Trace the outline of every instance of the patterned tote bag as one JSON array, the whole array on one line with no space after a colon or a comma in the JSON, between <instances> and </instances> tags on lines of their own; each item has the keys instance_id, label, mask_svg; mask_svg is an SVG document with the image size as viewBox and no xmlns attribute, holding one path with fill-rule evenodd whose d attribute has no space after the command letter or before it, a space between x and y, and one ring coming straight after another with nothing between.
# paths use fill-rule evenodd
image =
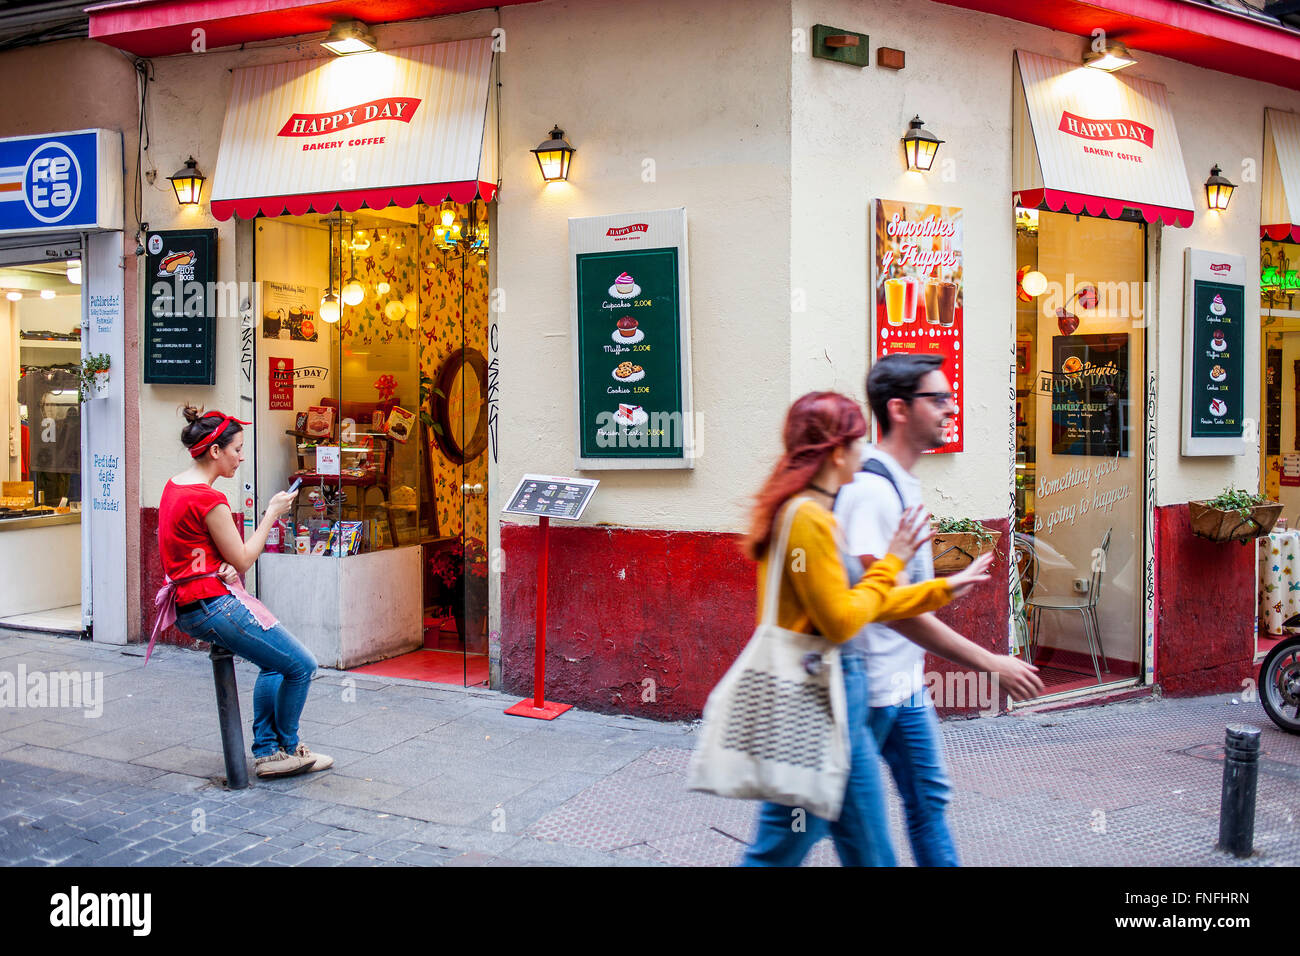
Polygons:
<instances>
[{"instance_id":1,"label":"patterned tote bag","mask_svg":"<svg viewBox=\"0 0 1300 956\"><path fill-rule=\"evenodd\" d=\"M824 638L783 629L776 624L781 578L785 566L791 522L804 497L788 502L779 521L779 533L770 546L762 619L745 648L707 698L698 743L690 762L689 788L728 797L768 800L788 806L800 806L820 817L836 821L840 813L849 771L847 711L839 647Z\"/></svg>"}]
</instances>

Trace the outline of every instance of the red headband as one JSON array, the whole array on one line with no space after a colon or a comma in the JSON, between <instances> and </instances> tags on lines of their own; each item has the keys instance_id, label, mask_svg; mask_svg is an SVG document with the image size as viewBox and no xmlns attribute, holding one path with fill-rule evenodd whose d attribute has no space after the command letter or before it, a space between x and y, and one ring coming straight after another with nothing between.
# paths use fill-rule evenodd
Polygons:
<instances>
[{"instance_id":1,"label":"red headband","mask_svg":"<svg viewBox=\"0 0 1300 956\"><path fill-rule=\"evenodd\" d=\"M212 411L205 414L202 418L221 417L221 421L214 430L190 448L192 458L201 457L212 443L217 439L224 430L228 423L233 422L243 425L251 425L251 422L240 420L230 415L225 415L218 411Z\"/></svg>"}]
</instances>

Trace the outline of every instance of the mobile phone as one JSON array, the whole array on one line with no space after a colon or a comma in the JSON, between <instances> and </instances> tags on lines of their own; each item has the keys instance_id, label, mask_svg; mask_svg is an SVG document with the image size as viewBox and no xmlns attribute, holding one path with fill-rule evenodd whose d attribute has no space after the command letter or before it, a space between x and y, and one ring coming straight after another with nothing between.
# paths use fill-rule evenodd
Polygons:
<instances>
[{"instance_id":1,"label":"mobile phone","mask_svg":"<svg viewBox=\"0 0 1300 956\"><path fill-rule=\"evenodd\" d=\"M287 490L288 495L296 492L302 484L302 477L296 477Z\"/></svg>"}]
</instances>

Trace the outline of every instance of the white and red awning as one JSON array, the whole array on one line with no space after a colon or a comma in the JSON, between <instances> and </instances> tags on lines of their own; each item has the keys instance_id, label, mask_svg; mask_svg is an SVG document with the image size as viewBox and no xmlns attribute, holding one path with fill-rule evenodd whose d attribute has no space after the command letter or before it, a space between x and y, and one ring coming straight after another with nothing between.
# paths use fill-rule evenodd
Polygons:
<instances>
[{"instance_id":1,"label":"white and red awning","mask_svg":"<svg viewBox=\"0 0 1300 956\"><path fill-rule=\"evenodd\" d=\"M497 189L496 108L491 81L492 40L484 38L346 56L235 69L211 196L212 214L219 220L317 212L439 203L447 198L463 203L478 197L491 201Z\"/></svg>"},{"instance_id":2,"label":"white and red awning","mask_svg":"<svg viewBox=\"0 0 1300 956\"><path fill-rule=\"evenodd\" d=\"M1265 109L1265 150L1261 202L1261 237L1279 241L1300 242L1300 114L1271 109Z\"/></svg>"},{"instance_id":3,"label":"white and red awning","mask_svg":"<svg viewBox=\"0 0 1300 956\"><path fill-rule=\"evenodd\" d=\"M1194 220L1194 205L1176 129L1164 86L1144 79L1090 69L1074 63L1017 50L1014 82L1014 192L1020 205L1119 219L1125 209L1138 209L1147 221L1186 227Z\"/></svg>"}]
</instances>

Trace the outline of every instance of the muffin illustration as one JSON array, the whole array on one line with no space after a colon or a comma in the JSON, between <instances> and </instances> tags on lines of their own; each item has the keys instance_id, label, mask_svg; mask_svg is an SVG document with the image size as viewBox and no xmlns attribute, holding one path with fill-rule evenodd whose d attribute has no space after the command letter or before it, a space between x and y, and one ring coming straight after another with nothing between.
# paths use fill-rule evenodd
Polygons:
<instances>
[{"instance_id":1,"label":"muffin illustration","mask_svg":"<svg viewBox=\"0 0 1300 956\"><path fill-rule=\"evenodd\" d=\"M615 279L614 284L617 291L621 294L630 294L635 286L635 280L627 273L623 272Z\"/></svg>"},{"instance_id":2,"label":"muffin illustration","mask_svg":"<svg viewBox=\"0 0 1300 956\"><path fill-rule=\"evenodd\" d=\"M639 324L638 321L630 316L625 316L617 321L617 326L620 337L631 338L635 336Z\"/></svg>"},{"instance_id":3,"label":"muffin illustration","mask_svg":"<svg viewBox=\"0 0 1300 956\"><path fill-rule=\"evenodd\" d=\"M1220 330L1214 332L1211 344L1211 347L1216 351L1223 351L1228 347L1224 333Z\"/></svg>"}]
</instances>

